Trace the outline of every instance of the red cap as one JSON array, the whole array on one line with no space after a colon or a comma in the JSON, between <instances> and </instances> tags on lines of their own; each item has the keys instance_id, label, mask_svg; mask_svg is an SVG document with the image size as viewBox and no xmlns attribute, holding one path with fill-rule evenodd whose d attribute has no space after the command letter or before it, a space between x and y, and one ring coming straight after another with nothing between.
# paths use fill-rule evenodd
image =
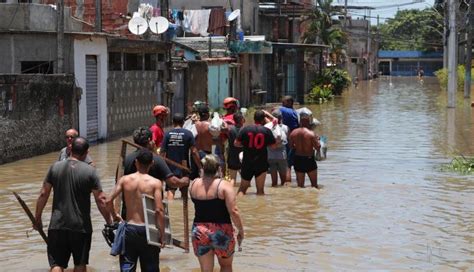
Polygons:
<instances>
[{"instance_id":1,"label":"red cap","mask_svg":"<svg viewBox=\"0 0 474 272\"><path fill-rule=\"evenodd\" d=\"M168 108L164 106L160 105L158 105L153 108L153 115L156 116L157 116L161 114L168 114L169 112Z\"/></svg>"},{"instance_id":2,"label":"red cap","mask_svg":"<svg viewBox=\"0 0 474 272\"><path fill-rule=\"evenodd\" d=\"M237 105L238 100L236 98L230 97L228 97L224 99L223 104L224 108L227 109L233 106L232 104L235 104L236 107Z\"/></svg>"}]
</instances>

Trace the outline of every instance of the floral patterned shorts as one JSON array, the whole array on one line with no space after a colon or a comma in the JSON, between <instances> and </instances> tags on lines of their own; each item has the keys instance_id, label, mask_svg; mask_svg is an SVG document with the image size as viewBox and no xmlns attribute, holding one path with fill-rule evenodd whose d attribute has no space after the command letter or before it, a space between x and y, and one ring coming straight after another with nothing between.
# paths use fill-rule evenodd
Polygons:
<instances>
[{"instance_id":1,"label":"floral patterned shorts","mask_svg":"<svg viewBox=\"0 0 474 272\"><path fill-rule=\"evenodd\" d=\"M201 223L194 223L192 229L192 241L195 255L199 257L204 255L210 251L210 250L214 250L215 254L220 257L224 258L231 257L235 250L235 243L234 232L232 224Z\"/></svg>"}]
</instances>

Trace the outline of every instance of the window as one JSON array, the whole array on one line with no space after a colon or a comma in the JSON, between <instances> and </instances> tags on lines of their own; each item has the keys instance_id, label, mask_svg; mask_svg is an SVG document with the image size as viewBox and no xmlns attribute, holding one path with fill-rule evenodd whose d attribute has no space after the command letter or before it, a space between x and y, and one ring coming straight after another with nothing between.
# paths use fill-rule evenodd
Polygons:
<instances>
[{"instance_id":1,"label":"window","mask_svg":"<svg viewBox=\"0 0 474 272\"><path fill-rule=\"evenodd\" d=\"M119 52L110 52L109 55L109 71L121 71L122 69L122 54Z\"/></svg>"},{"instance_id":2,"label":"window","mask_svg":"<svg viewBox=\"0 0 474 272\"><path fill-rule=\"evenodd\" d=\"M143 70L143 55L141 54L128 53L124 53L124 70Z\"/></svg>"},{"instance_id":3,"label":"window","mask_svg":"<svg viewBox=\"0 0 474 272\"><path fill-rule=\"evenodd\" d=\"M155 54L145 54L145 70L150 71L155 71L157 68L157 55Z\"/></svg>"},{"instance_id":4,"label":"window","mask_svg":"<svg viewBox=\"0 0 474 272\"><path fill-rule=\"evenodd\" d=\"M54 72L54 65L53 61L22 61L21 64L21 73L24 74L53 74Z\"/></svg>"},{"instance_id":5,"label":"window","mask_svg":"<svg viewBox=\"0 0 474 272\"><path fill-rule=\"evenodd\" d=\"M165 61L165 54L158 54L158 62L162 62Z\"/></svg>"}]
</instances>

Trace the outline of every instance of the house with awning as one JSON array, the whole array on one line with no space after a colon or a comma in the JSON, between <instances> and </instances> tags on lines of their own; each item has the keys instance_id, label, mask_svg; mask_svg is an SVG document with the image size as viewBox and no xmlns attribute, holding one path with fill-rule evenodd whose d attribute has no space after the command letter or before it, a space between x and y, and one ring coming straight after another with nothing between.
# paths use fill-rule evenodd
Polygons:
<instances>
[{"instance_id":1,"label":"house with awning","mask_svg":"<svg viewBox=\"0 0 474 272\"><path fill-rule=\"evenodd\" d=\"M435 71L441 69L443 66L443 52L430 52L414 51L392 50L378 50L378 60L379 70L383 75L400 76L416 76L419 69L423 69L425 76L433 76Z\"/></svg>"}]
</instances>

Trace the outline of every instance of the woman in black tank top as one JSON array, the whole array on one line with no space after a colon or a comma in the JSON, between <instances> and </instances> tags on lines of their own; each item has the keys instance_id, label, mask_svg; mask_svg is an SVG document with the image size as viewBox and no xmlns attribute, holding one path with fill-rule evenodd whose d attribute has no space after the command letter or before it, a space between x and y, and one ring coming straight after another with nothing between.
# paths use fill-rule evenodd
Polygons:
<instances>
[{"instance_id":1,"label":"woman in black tank top","mask_svg":"<svg viewBox=\"0 0 474 272\"><path fill-rule=\"evenodd\" d=\"M216 177L220 167L218 158L214 155L207 155L202 159L203 169L202 178L197 178L191 183L189 191L192 200L195 206L195 216L192 231L192 241L195 255L198 257L202 271L213 271L214 263L214 255L216 255L222 271L232 271L233 254L235 250L235 243L233 222L238 231L237 238L239 245L239 249L244 236L243 225L236 204L236 199L233 187L229 182Z\"/></svg>"}]
</instances>

